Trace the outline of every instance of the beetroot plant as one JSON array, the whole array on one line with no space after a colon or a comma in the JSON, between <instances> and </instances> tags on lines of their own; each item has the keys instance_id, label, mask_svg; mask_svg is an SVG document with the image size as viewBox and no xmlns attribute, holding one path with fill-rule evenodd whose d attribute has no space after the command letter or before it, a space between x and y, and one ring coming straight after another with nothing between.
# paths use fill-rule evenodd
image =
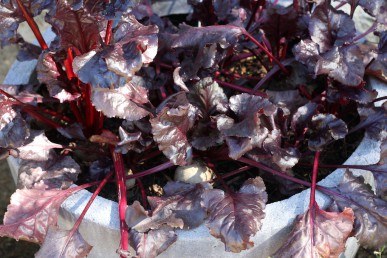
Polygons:
<instances>
[{"instance_id":1,"label":"beetroot plant","mask_svg":"<svg viewBox=\"0 0 387 258\"><path fill-rule=\"evenodd\" d=\"M386 82L387 34L387 9L384 0L364 1L294 0L287 8L278 1L253 0L249 1L187 0L192 10L186 15L169 15L160 17L150 1L111 0L0 0L0 45L18 44L23 48L18 57L22 60L37 59L36 80L27 85L0 85L0 148L3 158L11 156L21 160L19 171L18 188L12 197L0 229L0 235L40 243L41 248L35 257L86 257L92 247L83 238L78 228L95 197L101 193L118 201L121 239L116 250L121 257L155 257L177 241L176 229L191 229L205 223L212 235L224 243L226 251L237 253L255 246L250 238L261 229L266 203L282 199L307 187L311 187L309 210L295 218L293 230L273 257L339 257L349 236L355 236L362 246L373 249L381 248L387 241L387 183L386 97L367 87L366 79L368 75ZM344 165L331 159L347 151L342 145L353 145L354 139L361 139L363 135L381 142L380 162L369 165ZM59 206L72 193L90 187L95 193L71 230L63 230L57 226ZM173 181L173 173L177 166L187 166L195 162L213 171L213 178L196 183ZM340 185L330 188L319 186L317 181L328 174L326 168L347 168ZM33 18L47 9L46 19L57 37L49 44L45 41ZM366 32L358 33L353 20L355 9L362 9L375 20ZM18 25L26 20L36 37L40 47L29 44L17 32ZM374 175L374 189L352 173L352 169L368 170ZM326 210L321 210L315 199L316 190L332 197L332 205ZM378 45L364 43L364 37L372 33L379 37ZM351 6L349 14L337 9L344 4ZM135 179L135 188L127 188L128 182ZM131 245L136 253L129 251Z\"/></svg>"}]
</instances>

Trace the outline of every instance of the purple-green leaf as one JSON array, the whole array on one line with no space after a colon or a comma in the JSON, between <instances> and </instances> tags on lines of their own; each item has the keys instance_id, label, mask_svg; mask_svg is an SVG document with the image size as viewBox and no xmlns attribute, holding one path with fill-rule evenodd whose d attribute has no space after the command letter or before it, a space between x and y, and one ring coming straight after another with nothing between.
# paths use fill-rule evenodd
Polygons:
<instances>
[{"instance_id":1,"label":"purple-green leaf","mask_svg":"<svg viewBox=\"0 0 387 258\"><path fill-rule=\"evenodd\" d=\"M262 225L262 220L265 216L264 210L267 200L266 188L261 177L255 177L247 180L238 192L234 193L226 193L220 189L212 190L206 190L203 196L203 204L209 215L207 226L210 230L210 233L214 236L221 239L225 244L226 251L237 252L253 247L254 243L250 241L250 237L256 234L260 229Z\"/></svg>"}]
</instances>

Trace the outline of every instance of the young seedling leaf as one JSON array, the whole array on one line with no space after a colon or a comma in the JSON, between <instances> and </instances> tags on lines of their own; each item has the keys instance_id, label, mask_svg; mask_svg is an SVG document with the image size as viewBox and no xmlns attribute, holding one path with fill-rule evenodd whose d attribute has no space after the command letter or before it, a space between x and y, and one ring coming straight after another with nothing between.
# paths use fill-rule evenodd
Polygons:
<instances>
[{"instance_id":1,"label":"young seedling leaf","mask_svg":"<svg viewBox=\"0 0 387 258\"><path fill-rule=\"evenodd\" d=\"M210 233L214 236L221 239L225 244L226 251L237 252L253 247L254 243L250 241L250 237L256 234L260 229L262 224L262 220L265 216L264 210L267 200L266 188L261 177L255 177L247 180L238 192L234 193L226 193L218 189L210 190L206 190L203 195L203 204L209 215L207 226L210 230Z\"/></svg>"}]
</instances>

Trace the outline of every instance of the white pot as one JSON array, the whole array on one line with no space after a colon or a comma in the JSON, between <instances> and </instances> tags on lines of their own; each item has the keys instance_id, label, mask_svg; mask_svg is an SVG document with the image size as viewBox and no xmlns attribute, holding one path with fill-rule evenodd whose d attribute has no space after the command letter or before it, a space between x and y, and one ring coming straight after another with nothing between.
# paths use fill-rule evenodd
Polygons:
<instances>
[{"instance_id":1,"label":"white pot","mask_svg":"<svg viewBox=\"0 0 387 258\"><path fill-rule=\"evenodd\" d=\"M206 226L202 225L197 228L188 231L182 230L177 230L178 240L158 257L171 258L183 258L195 257L216 258L239 257L266 258L277 250L285 240L292 227L294 220L297 215L305 212L309 204L309 190L306 190L285 200L267 205L265 211L266 215L262 228L252 239L254 247L238 254L225 252L224 244L219 240L211 236ZM116 253L120 240L118 206L117 202L110 201L101 197L97 197L84 218L80 226L80 233L93 248L88 257L95 258L119 257ZM86 190L82 190L67 199L61 206L59 224L63 228L70 229L83 210L92 194ZM360 165L377 163L380 157L379 151L380 143L365 137L356 150L344 164ZM20 62L16 61L13 65L4 82L8 84L22 84L28 82L36 65L36 61ZM317 184L322 186L331 187L337 185L343 177L344 169L338 169ZM355 238L350 238L347 242L346 250L343 257L354 257L358 248ZM328 197L318 192L316 192L316 200L321 208L326 208L332 200ZM376 80L371 79L370 84L379 91L379 96L387 96L387 87ZM18 167L18 161L11 157L8 161L13 176L16 182ZM373 184L373 178L370 172L362 170L353 170L356 175L363 175L368 183Z\"/></svg>"}]
</instances>

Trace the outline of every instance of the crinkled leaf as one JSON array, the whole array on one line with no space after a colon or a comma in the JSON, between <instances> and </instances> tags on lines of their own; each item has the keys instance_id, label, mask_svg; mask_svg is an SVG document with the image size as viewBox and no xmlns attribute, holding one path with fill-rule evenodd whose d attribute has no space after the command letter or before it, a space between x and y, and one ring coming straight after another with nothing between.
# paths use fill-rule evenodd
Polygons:
<instances>
[{"instance_id":1,"label":"crinkled leaf","mask_svg":"<svg viewBox=\"0 0 387 258\"><path fill-rule=\"evenodd\" d=\"M48 160L49 156L50 150L54 148L63 148L63 145L53 143L45 136L44 131L37 131L31 130L29 139L21 147L11 150L10 154L16 158L40 161L44 161Z\"/></svg>"},{"instance_id":2,"label":"crinkled leaf","mask_svg":"<svg viewBox=\"0 0 387 258\"><path fill-rule=\"evenodd\" d=\"M190 140L191 145L196 149L201 150L206 150L211 147L217 146L223 142L223 138L216 126L216 121L213 121L215 120L211 118L209 119L201 119L198 123L192 130L192 132Z\"/></svg>"},{"instance_id":3,"label":"crinkled leaf","mask_svg":"<svg viewBox=\"0 0 387 258\"><path fill-rule=\"evenodd\" d=\"M57 222L60 204L75 191L71 189L65 190L51 190L29 189L17 190L11 197L11 202L8 206L4 218L4 224L0 226L0 236L6 236L38 243L42 243L46 235L49 226L56 226Z\"/></svg>"},{"instance_id":4,"label":"crinkled leaf","mask_svg":"<svg viewBox=\"0 0 387 258\"><path fill-rule=\"evenodd\" d=\"M146 232L150 229L158 229L163 225L167 225L173 227L189 229L194 228L202 224L206 216L206 212L200 203L201 199L201 196L205 190L211 188L209 184L198 184L194 185L181 182L170 182L165 187L166 195L161 197L149 196L148 200L151 206L152 210L151 214L144 210L142 206L137 202L135 202L127 208L126 215L126 221L129 227L130 227L138 232Z\"/></svg>"},{"instance_id":5,"label":"crinkled leaf","mask_svg":"<svg viewBox=\"0 0 387 258\"><path fill-rule=\"evenodd\" d=\"M378 74L385 78L387 77L387 30L380 32L379 39L378 50L376 53L373 51L368 51L363 54L365 55L370 55L374 58L376 58L371 63L367 69L375 71Z\"/></svg>"},{"instance_id":6,"label":"crinkled leaf","mask_svg":"<svg viewBox=\"0 0 387 258\"><path fill-rule=\"evenodd\" d=\"M352 45L347 47L334 47L329 51L323 54L319 59L316 64L315 69L315 75L326 74L330 77L336 80L345 85L356 86L360 84L363 80L365 68L363 62L363 58L360 49L356 45Z\"/></svg>"},{"instance_id":7,"label":"crinkled leaf","mask_svg":"<svg viewBox=\"0 0 387 258\"><path fill-rule=\"evenodd\" d=\"M13 148L22 146L27 138L28 138L30 134L29 127L26 122L22 117L19 111L15 110L12 105L17 103L16 101L0 95L0 147L7 148Z\"/></svg>"},{"instance_id":8,"label":"crinkled leaf","mask_svg":"<svg viewBox=\"0 0 387 258\"><path fill-rule=\"evenodd\" d=\"M171 227L166 226L162 226L161 228L155 230L151 230L146 233L140 233L133 229L130 230L130 241L136 252L139 258L153 258L163 252L177 240L177 236Z\"/></svg>"},{"instance_id":9,"label":"crinkled leaf","mask_svg":"<svg viewBox=\"0 0 387 258\"><path fill-rule=\"evenodd\" d=\"M209 216L207 224L211 234L216 237L221 239L225 244L226 251L238 252L252 247L254 243L250 241L250 237L256 234L260 229L262 224L262 220L265 216L264 210L267 200L267 195L265 191L265 187L263 181L259 176L253 179L248 179L237 193L226 193L221 190L206 190L203 196L203 206L207 209Z\"/></svg>"},{"instance_id":10,"label":"crinkled leaf","mask_svg":"<svg viewBox=\"0 0 387 258\"><path fill-rule=\"evenodd\" d=\"M163 221L170 217L181 219L184 223L184 229L192 229L202 224L207 215L206 212L200 203L202 194L205 190L211 188L210 184L205 183L193 185L191 184L180 182L168 182L164 188L165 196L159 197L153 196L149 196L148 199L152 209L152 221Z\"/></svg>"},{"instance_id":11,"label":"crinkled leaf","mask_svg":"<svg viewBox=\"0 0 387 258\"><path fill-rule=\"evenodd\" d=\"M343 212L327 212L315 207L314 212L312 216L310 210L303 214L298 215L292 231L285 242L281 247L272 257L338 257L345 249L345 243L352 231L354 219L354 212L349 208L345 208Z\"/></svg>"},{"instance_id":12,"label":"crinkled leaf","mask_svg":"<svg viewBox=\"0 0 387 258\"><path fill-rule=\"evenodd\" d=\"M79 98L80 94L73 91L71 93L67 90L70 83L65 76L61 74L58 70L57 65L53 58L52 53L48 52L43 52L39 57L36 69L37 73L37 78L39 82L45 84L49 92L50 96L51 96L60 100L60 102L69 101Z\"/></svg>"},{"instance_id":13,"label":"crinkled leaf","mask_svg":"<svg viewBox=\"0 0 387 258\"><path fill-rule=\"evenodd\" d=\"M19 171L18 186L19 189L25 188L30 189L36 188L55 189L67 189L71 184L77 180L77 176L81 171L80 166L69 156L58 156L53 152L51 152L47 160L43 161L27 160L23 160L20 165Z\"/></svg>"},{"instance_id":14,"label":"crinkled leaf","mask_svg":"<svg viewBox=\"0 0 387 258\"><path fill-rule=\"evenodd\" d=\"M293 90L275 91L267 90L266 92L268 96L268 99L279 108L281 108L286 116L290 114L295 112L297 108L306 104L307 100L301 96L298 90Z\"/></svg>"},{"instance_id":15,"label":"crinkled leaf","mask_svg":"<svg viewBox=\"0 0 387 258\"><path fill-rule=\"evenodd\" d=\"M81 258L86 257L92 248L82 237L77 229L71 237L70 236L71 230L64 230L54 226L49 226L46 237L40 249L35 255L36 258L44 258L48 257L53 258Z\"/></svg>"},{"instance_id":16,"label":"crinkled leaf","mask_svg":"<svg viewBox=\"0 0 387 258\"><path fill-rule=\"evenodd\" d=\"M350 100L354 100L359 103L364 104L370 103L371 102L377 97L378 93L376 90L369 90L364 88L346 87L329 87L327 91L327 100L333 103L339 103L341 99Z\"/></svg>"},{"instance_id":17,"label":"crinkled leaf","mask_svg":"<svg viewBox=\"0 0 387 258\"><path fill-rule=\"evenodd\" d=\"M286 38L286 40L290 40L297 36L299 29L297 23L298 18L297 11L292 7L284 7L278 4L274 5L268 4L263 12L263 23L262 28L266 36L270 43L273 48L273 52L277 52L281 38Z\"/></svg>"},{"instance_id":18,"label":"crinkled leaf","mask_svg":"<svg viewBox=\"0 0 387 258\"><path fill-rule=\"evenodd\" d=\"M303 106L299 107L295 113L293 114L291 122L291 127L293 131L295 131L298 136L301 135L308 126L309 123L314 115L316 111L318 106L316 103L310 102Z\"/></svg>"},{"instance_id":19,"label":"crinkled leaf","mask_svg":"<svg viewBox=\"0 0 387 258\"><path fill-rule=\"evenodd\" d=\"M347 135L348 131L346 123L332 114L319 114L312 117L311 123L313 130L313 132L310 137L308 141L308 146L311 150L320 151L323 149L324 145L333 140L337 140L343 138Z\"/></svg>"},{"instance_id":20,"label":"crinkled leaf","mask_svg":"<svg viewBox=\"0 0 387 258\"><path fill-rule=\"evenodd\" d=\"M87 10L92 16L100 17L103 16L104 18L113 20L118 18L123 13L129 12L134 5L139 1L135 0L126 1L118 0L112 0L108 2L104 0L67 0L66 2L71 8L73 10L77 11L81 9Z\"/></svg>"},{"instance_id":21,"label":"crinkled leaf","mask_svg":"<svg viewBox=\"0 0 387 258\"><path fill-rule=\"evenodd\" d=\"M196 105L200 110L204 116L213 114L216 112L221 112L223 113L227 111L228 107L228 100L222 88L210 77L206 77L201 80L194 85L194 90L188 96L192 103Z\"/></svg>"},{"instance_id":22,"label":"crinkled leaf","mask_svg":"<svg viewBox=\"0 0 387 258\"><path fill-rule=\"evenodd\" d=\"M245 153L255 147L260 147L267 136L268 136L269 130L265 127L261 125L260 115L270 116L273 115L277 108L269 101L260 97L244 93L242 94L236 95L230 98L229 104L230 108L237 116L238 120L235 120L225 115L218 116L217 121L217 127L225 138L230 151L229 156L234 159L237 159Z\"/></svg>"},{"instance_id":23,"label":"crinkled leaf","mask_svg":"<svg viewBox=\"0 0 387 258\"><path fill-rule=\"evenodd\" d=\"M345 199L332 195L331 197L334 199L333 208L342 210L348 207L352 208L355 214L355 224L354 226L355 236L358 240L359 244L367 248L377 249L383 246L387 241L387 202L377 197L372 190L370 185L364 183L364 179L361 177L356 177L348 170L347 170L342 181L334 190L338 192L341 195L345 197Z\"/></svg>"},{"instance_id":24,"label":"crinkled leaf","mask_svg":"<svg viewBox=\"0 0 387 258\"><path fill-rule=\"evenodd\" d=\"M84 83L90 83L95 87L109 88L114 87L119 87L132 78L137 71L142 67L143 63L150 63L157 53L158 41L157 35L158 29L153 25L147 26L141 25L132 15L125 15L115 29L113 37L114 42L112 45L106 46L100 51L91 51L81 56L75 58L73 64L74 71Z\"/></svg>"},{"instance_id":25,"label":"crinkled leaf","mask_svg":"<svg viewBox=\"0 0 387 258\"><path fill-rule=\"evenodd\" d=\"M102 111L107 117L117 117L129 120L130 121L138 120L144 117L150 113L142 107L141 108L142 104L148 103L148 91L144 88L134 85L130 82L120 87L114 89L98 88L94 88L92 94L92 102L95 107L98 111Z\"/></svg>"},{"instance_id":26,"label":"crinkled leaf","mask_svg":"<svg viewBox=\"0 0 387 258\"><path fill-rule=\"evenodd\" d=\"M349 0L345 0L342 2L346 2L353 6L355 9L357 5L361 6L364 10L366 12L370 15L374 17L375 17L378 22L386 25L387 23L387 11L386 4L384 0L361 0L355 1ZM338 1L340 0L336 0L334 1Z\"/></svg>"},{"instance_id":27,"label":"crinkled leaf","mask_svg":"<svg viewBox=\"0 0 387 258\"><path fill-rule=\"evenodd\" d=\"M365 128L366 130L366 134L373 139L380 140L383 138L387 130L387 102L384 102L381 107L374 107L373 105L365 106L361 106L357 109L360 116L360 122L355 127L350 130L353 131L359 130Z\"/></svg>"},{"instance_id":28,"label":"crinkled leaf","mask_svg":"<svg viewBox=\"0 0 387 258\"><path fill-rule=\"evenodd\" d=\"M126 154L129 150L133 150L136 149L136 142L138 142L141 138L141 132L129 133L125 131L126 130L121 127L119 127L119 132L120 140L121 140L117 145L116 150L119 150L121 153Z\"/></svg>"},{"instance_id":29,"label":"crinkled leaf","mask_svg":"<svg viewBox=\"0 0 387 258\"><path fill-rule=\"evenodd\" d=\"M328 51L322 54L321 55L317 44L310 40L303 40L295 46L293 50L296 59L307 66L309 71L314 73L315 76L322 74L326 74L330 77L338 81L344 85L357 86L363 81L365 67L363 63L363 56L358 46L354 45L343 47L334 46Z\"/></svg>"},{"instance_id":30,"label":"crinkled leaf","mask_svg":"<svg viewBox=\"0 0 387 258\"><path fill-rule=\"evenodd\" d=\"M89 10L87 9L74 10L64 1L56 1L56 8L52 10L47 14L46 21L52 25L52 29L59 37L60 47L66 50L73 47L77 49L83 54L99 47L100 43L100 36L99 34L100 30L98 24L99 19L97 17L90 15Z\"/></svg>"},{"instance_id":31,"label":"crinkled leaf","mask_svg":"<svg viewBox=\"0 0 387 258\"><path fill-rule=\"evenodd\" d=\"M188 131L191 129L196 118L198 109L194 106L190 104L182 105L175 108L166 107L154 118L150 120L154 139L158 144L159 149L176 165L185 165L189 163L192 158L192 148L188 140L187 135Z\"/></svg>"},{"instance_id":32,"label":"crinkled leaf","mask_svg":"<svg viewBox=\"0 0 387 258\"><path fill-rule=\"evenodd\" d=\"M353 22L349 15L341 11L334 8L329 4L325 5L320 5L316 7L311 17L309 25L309 30L312 40L319 45L319 49L321 53L324 53L331 49L334 46L341 46L345 43L351 41L356 34L356 30Z\"/></svg>"},{"instance_id":33,"label":"crinkled leaf","mask_svg":"<svg viewBox=\"0 0 387 258\"><path fill-rule=\"evenodd\" d=\"M382 141L381 145L380 158L379 162L375 165L371 165L367 167L372 171L375 181L376 195L386 201L387 201L387 172L386 174L387 168L387 138Z\"/></svg>"}]
</instances>

